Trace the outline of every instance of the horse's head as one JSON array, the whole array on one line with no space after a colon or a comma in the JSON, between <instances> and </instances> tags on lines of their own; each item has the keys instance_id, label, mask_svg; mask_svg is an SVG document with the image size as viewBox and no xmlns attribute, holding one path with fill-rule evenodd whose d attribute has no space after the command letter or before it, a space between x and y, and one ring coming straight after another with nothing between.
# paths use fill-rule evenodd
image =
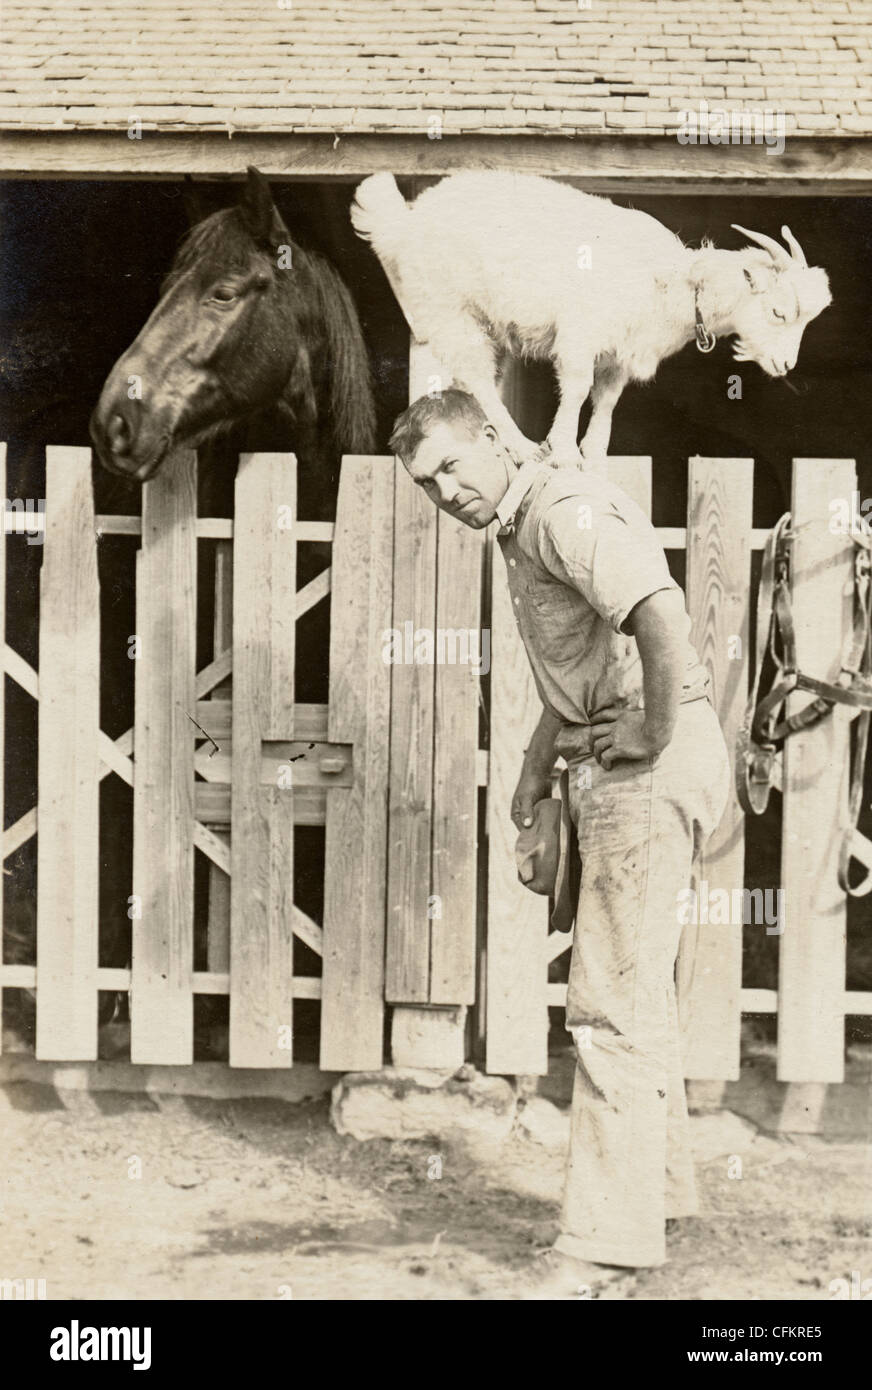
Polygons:
<instances>
[{"instance_id":1,"label":"horse's head","mask_svg":"<svg viewBox=\"0 0 872 1390\"><path fill-rule=\"evenodd\" d=\"M231 424L277 401L296 372L300 379L296 394L312 396L305 331L312 310L311 263L295 246L273 203L267 182L252 167L239 205L213 214L187 234L163 287L160 301L137 337L112 368L90 422L91 435L99 460L111 471L142 482L155 474L172 448L197 443L218 426Z\"/></svg>"}]
</instances>

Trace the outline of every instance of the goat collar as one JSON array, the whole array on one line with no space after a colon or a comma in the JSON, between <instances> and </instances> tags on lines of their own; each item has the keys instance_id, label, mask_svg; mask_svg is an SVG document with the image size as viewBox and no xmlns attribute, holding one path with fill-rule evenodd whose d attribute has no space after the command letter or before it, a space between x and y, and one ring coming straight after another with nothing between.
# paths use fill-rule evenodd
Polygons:
<instances>
[{"instance_id":1,"label":"goat collar","mask_svg":"<svg viewBox=\"0 0 872 1390\"><path fill-rule=\"evenodd\" d=\"M699 287L695 291L695 326L696 346L701 353L710 353L716 345L717 341L716 335L706 328L699 305Z\"/></svg>"}]
</instances>

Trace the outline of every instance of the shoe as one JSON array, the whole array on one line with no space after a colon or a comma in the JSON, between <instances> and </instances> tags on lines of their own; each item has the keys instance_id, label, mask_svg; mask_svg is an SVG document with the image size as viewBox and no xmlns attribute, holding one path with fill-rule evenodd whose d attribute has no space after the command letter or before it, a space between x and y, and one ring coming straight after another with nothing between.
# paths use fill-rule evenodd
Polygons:
<instances>
[{"instance_id":1,"label":"shoe","mask_svg":"<svg viewBox=\"0 0 872 1390\"><path fill-rule=\"evenodd\" d=\"M561 1300L596 1300L606 1288L616 1293L631 1286L635 1278L635 1270L631 1268L605 1265L581 1260L552 1249L538 1257L534 1279L523 1298L534 1301Z\"/></svg>"}]
</instances>

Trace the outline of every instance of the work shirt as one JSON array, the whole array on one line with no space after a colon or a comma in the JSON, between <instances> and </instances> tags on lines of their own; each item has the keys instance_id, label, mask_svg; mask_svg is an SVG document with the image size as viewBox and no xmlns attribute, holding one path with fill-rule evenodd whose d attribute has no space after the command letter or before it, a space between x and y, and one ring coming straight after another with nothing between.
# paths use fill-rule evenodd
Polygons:
<instances>
[{"instance_id":1,"label":"work shirt","mask_svg":"<svg viewBox=\"0 0 872 1390\"><path fill-rule=\"evenodd\" d=\"M605 707L643 709L642 663L635 640L623 627L634 606L657 591L679 588L670 574L662 546L650 521L628 496L601 476L572 467L559 469L532 459L520 468L496 510L501 526L496 535L506 563L513 608L542 704L562 722L555 750L567 760L592 754L591 726ZM685 614L688 636L680 701L693 701L709 694L710 679L689 640L690 620Z\"/></svg>"}]
</instances>

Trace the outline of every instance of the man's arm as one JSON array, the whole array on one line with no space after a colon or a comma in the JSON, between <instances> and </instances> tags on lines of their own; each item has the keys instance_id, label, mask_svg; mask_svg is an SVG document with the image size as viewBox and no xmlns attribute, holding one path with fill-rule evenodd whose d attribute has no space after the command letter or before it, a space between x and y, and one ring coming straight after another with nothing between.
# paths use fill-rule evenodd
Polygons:
<instances>
[{"instance_id":1,"label":"man's arm","mask_svg":"<svg viewBox=\"0 0 872 1390\"><path fill-rule=\"evenodd\" d=\"M634 606L624 625L637 642L643 669L644 711L605 710L600 713L592 731L594 756L608 770L613 763L622 759L639 759L657 755L671 741L678 712L687 650L687 623L683 594L678 589L664 589L650 595Z\"/></svg>"},{"instance_id":2,"label":"man's arm","mask_svg":"<svg viewBox=\"0 0 872 1390\"><path fill-rule=\"evenodd\" d=\"M521 775L512 799L511 812L512 821L519 830L532 823L533 809L537 801L547 797L550 791L550 777L555 761L555 741L562 722L553 714L543 707L542 713L524 756Z\"/></svg>"}]
</instances>

